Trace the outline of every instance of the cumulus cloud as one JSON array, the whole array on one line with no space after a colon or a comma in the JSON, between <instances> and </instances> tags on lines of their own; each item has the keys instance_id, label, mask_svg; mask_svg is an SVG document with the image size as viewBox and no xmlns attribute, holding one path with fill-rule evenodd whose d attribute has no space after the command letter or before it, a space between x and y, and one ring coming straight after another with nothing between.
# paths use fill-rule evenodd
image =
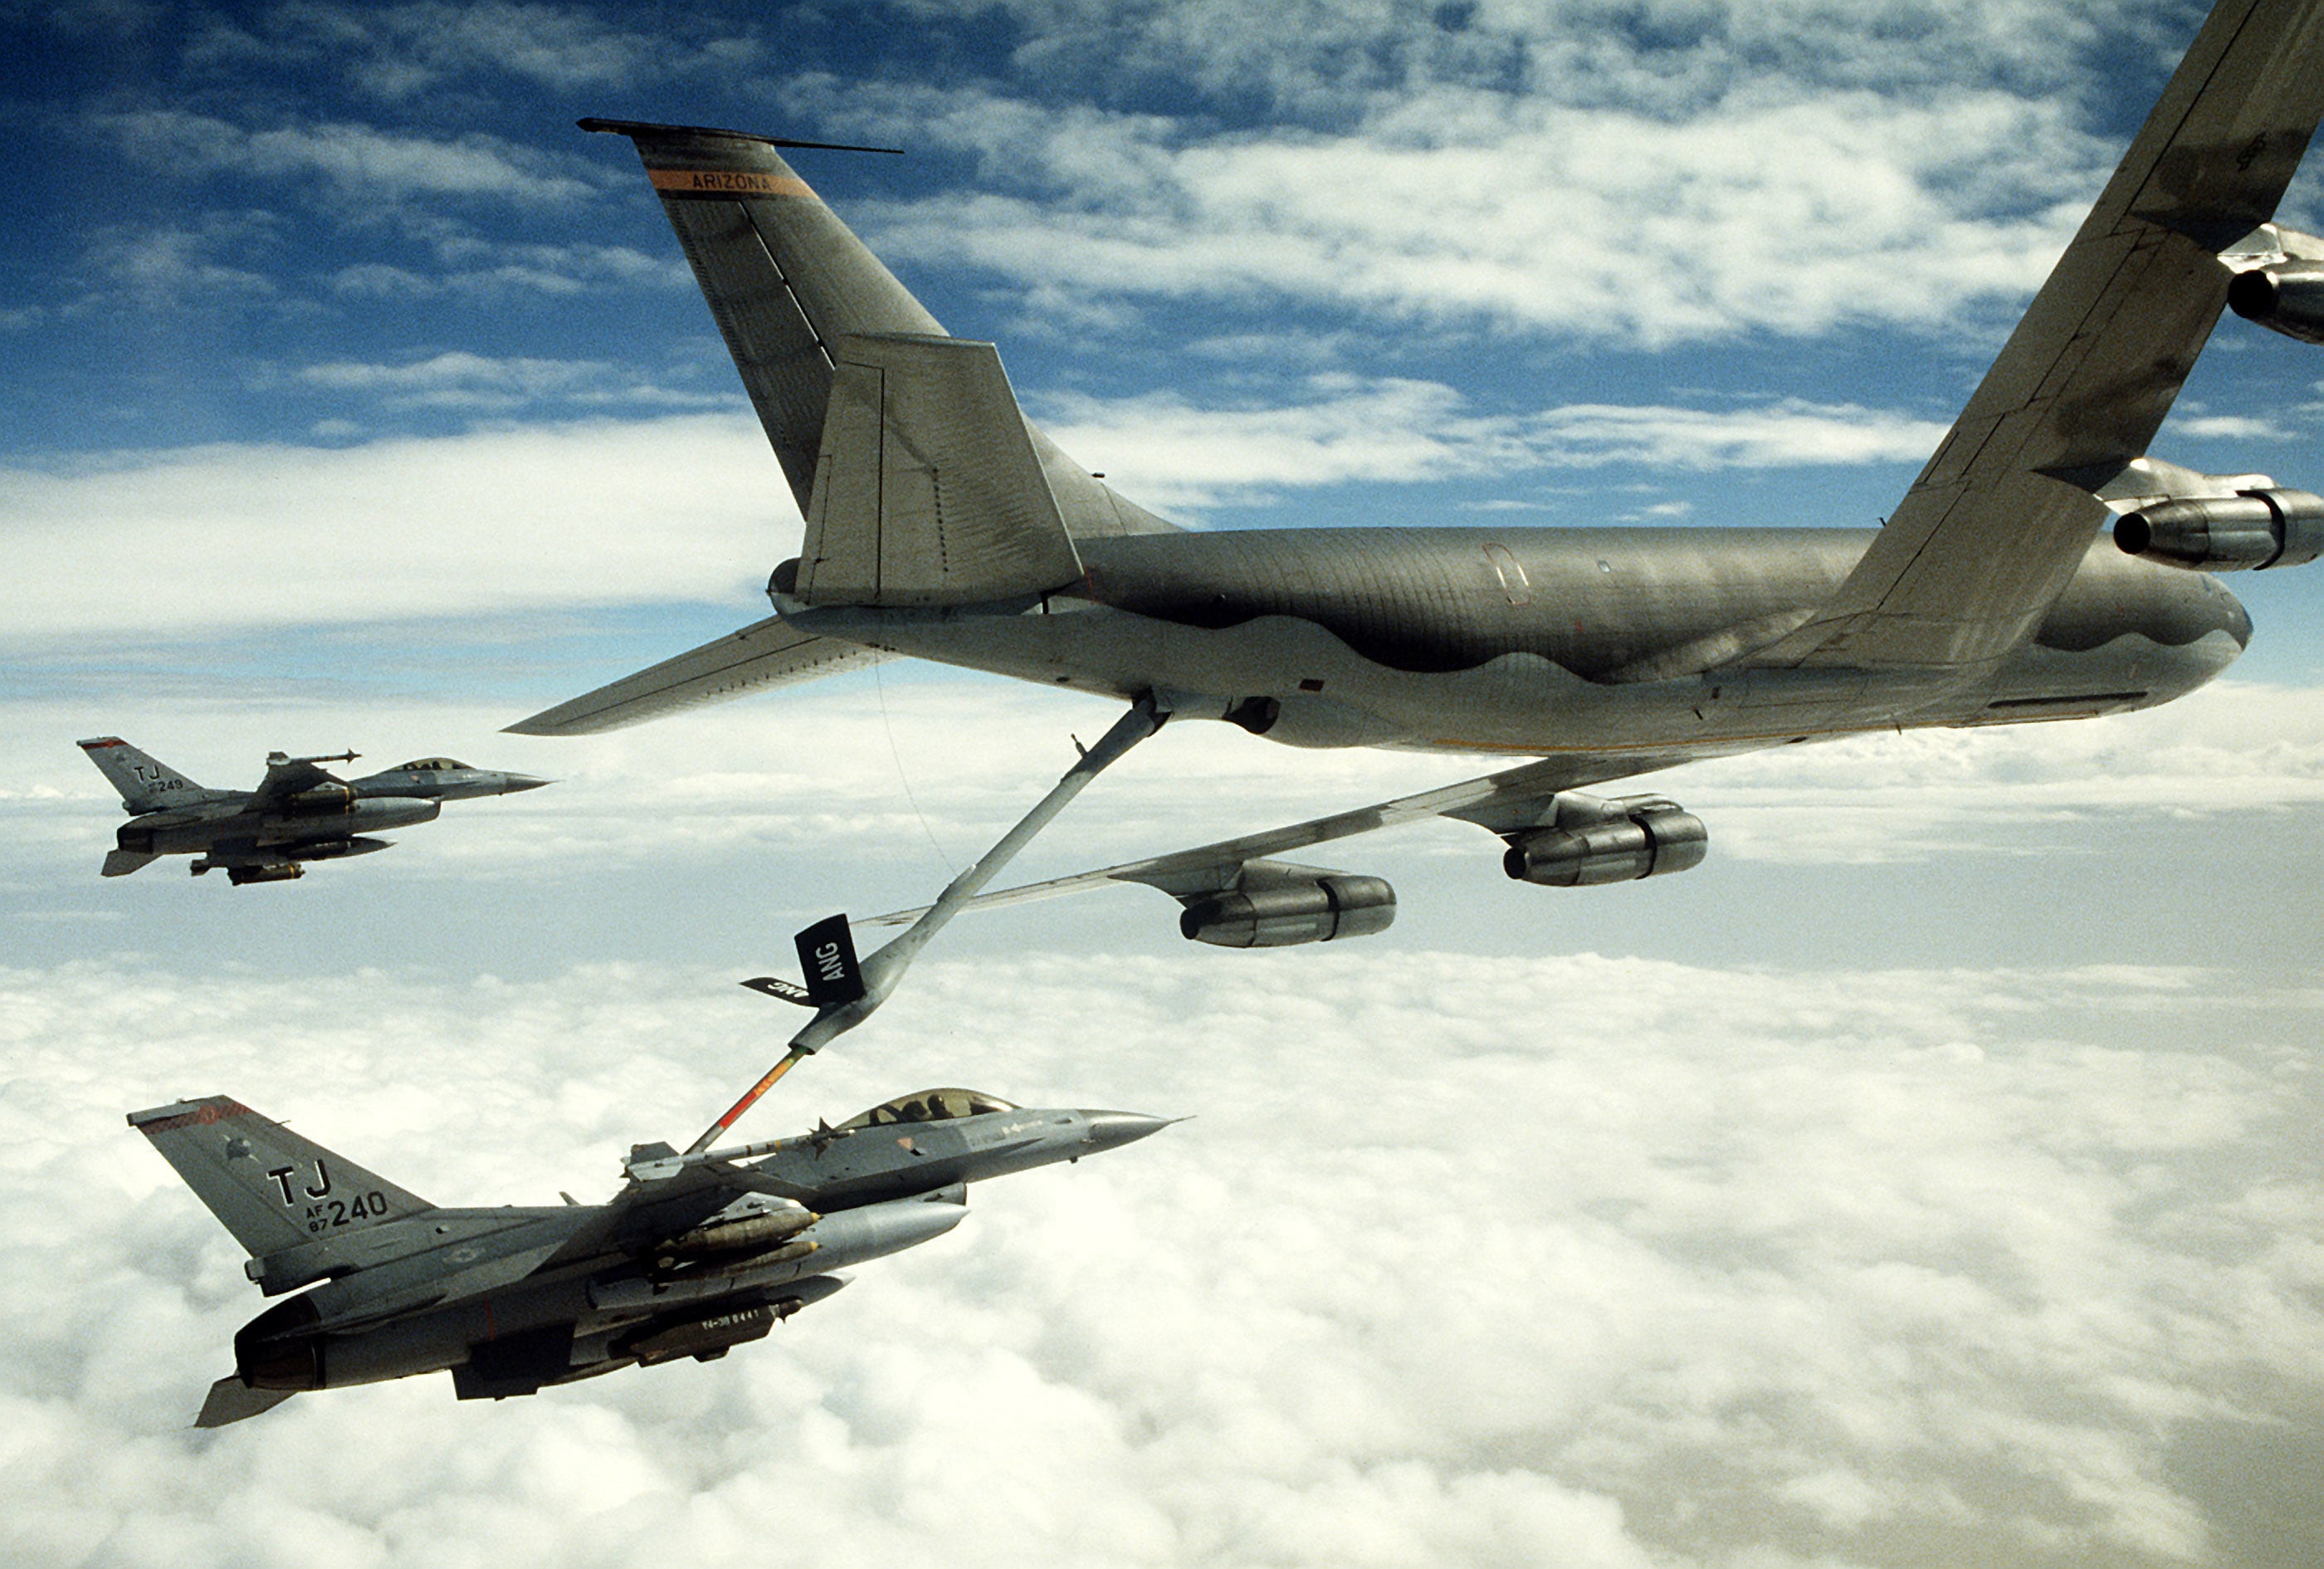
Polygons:
<instances>
[{"instance_id":1,"label":"cumulus cloud","mask_svg":"<svg viewBox=\"0 0 2324 1569\"><path fill-rule=\"evenodd\" d=\"M880 1019L794 1075L747 1129L766 1135L930 1082L968 1082L1030 1103L1104 1104L1197 1117L1126 1151L979 1187L961 1232L858 1271L853 1288L721 1362L638 1371L506 1405L454 1406L444 1379L312 1396L213 1437L183 1427L258 1299L224 1234L119 1121L122 1111L181 1094L228 1090L442 1203L600 1199L628 1141L688 1134L771 1057L766 1008L724 976L629 964L524 983L370 972L294 986L251 974L204 980L97 962L0 976L13 1085L0 1219L12 1250L6 1550L29 1561L341 1563L613 1564L805 1537L834 1558L940 1555L949 1562L1358 1563L1887 1565L1979 1555L2021 1564L2248 1563L2315 1537L2296 1457L2315 1452L2317 1260L2293 1241L2324 1217L2306 1133L2320 1110L2296 1045L2319 1024L2310 989L2189 971L1738 972L1572 955L1514 962L1442 953L1111 955L1094 952L925 967Z\"/></svg>"}]
</instances>

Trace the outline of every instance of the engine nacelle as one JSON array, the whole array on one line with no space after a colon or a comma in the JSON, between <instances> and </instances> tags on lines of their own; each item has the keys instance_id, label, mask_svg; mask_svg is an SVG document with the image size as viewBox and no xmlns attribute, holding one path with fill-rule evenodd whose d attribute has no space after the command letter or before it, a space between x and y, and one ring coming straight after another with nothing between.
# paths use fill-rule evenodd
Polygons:
<instances>
[{"instance_id":1,"label":"engine nacelle","mask_svg":"<svg viewBox=\"0 0 2324 1569\"><path fill-rule=\"evenodd\" d=\"M1510 878L1545 886L1581 887L1641 879L1688 870L1701 863L1708 851L1708 831L1702 820L1661 797L1635 797L1605 802L1606 815L1598 821L1577 821L1511 836L1502 865Z\"/></svg>"},{"instance_id":2,"label":"engine nacelle","mask_svg":"<svg viewBox=\"0 0 2324 1569\"><path fill-rule=\"evenodd\" d=\"M1250 948L1290 946L1379 933L1393 924L1396 898L1391 885L1377 877L1333 873L1289 881L1276 885L1203 897L1186 905L1179 921L1185 937L1218 946Z\"/></svg>"},{"instance_id":3,"label":"engine nacelle","mask_svg":"<svg viewBox=\"0 0 2324 1569\"><path fill-rule=\"evenodd\" d=\"M2303 565L2324 554L2324 498L2304 491L2268 488L2243 491L2233 495L2166 500L2122 515L2115 523L2114 540L2125 553L2191 569L2222 571Z\"/></svg>"},{"instance_id":4,"label":"engine nacelle","mask_svg":"<svg viewBox=\"0 0 2324 1569\"><path fill-rule=\"evenodd\" d=\"M2272 330L2308 343L2324 345L2324 261L2287 259L2236 273L2228 285L2227 304L2236 314Z\"/></svg>"}]
</instances>

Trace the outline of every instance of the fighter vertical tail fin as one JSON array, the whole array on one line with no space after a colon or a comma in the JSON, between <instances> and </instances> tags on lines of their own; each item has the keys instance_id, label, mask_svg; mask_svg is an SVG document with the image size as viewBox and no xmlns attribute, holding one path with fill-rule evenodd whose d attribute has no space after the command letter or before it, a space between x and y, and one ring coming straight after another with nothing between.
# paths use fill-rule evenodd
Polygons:
<instances>
[{"instance_id":1,"label":"fighter vertical tail fin","mask_svg":"<svg viewBox=\"0 0 2324 1569\"><path fill-rule=\"evenodd\" d=\"M340 1235L430 1210L429 1203L226 1096L213 1096L128 1114L128 1123L144 1134L215 1215L254 1258L263 1258L327 1234Z\"/></svg>"},{"instance_id":2,"label":"fighter vertical tail fin","mask_svg":"<svg viewBox=\"0 0 2324 1569\"><path fill-rule=\"evenodd\" d=\"M143 813L200 802L211 793L173 769L119 738L109 736L83 740L78 743L118 791L129 810Z\"/></svg>"}]
</instances>

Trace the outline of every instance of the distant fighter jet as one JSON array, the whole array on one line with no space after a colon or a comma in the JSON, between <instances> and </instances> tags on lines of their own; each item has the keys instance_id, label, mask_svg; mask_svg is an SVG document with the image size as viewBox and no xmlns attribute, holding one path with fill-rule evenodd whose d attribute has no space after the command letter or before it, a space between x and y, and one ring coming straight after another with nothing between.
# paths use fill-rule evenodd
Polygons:
<instances>
[{"instance_id":1,"label":"distant fighter jet","mask_svg":"<svg viewBox=\"0 0 2324 1569\"><path fill-rule=\"evenodd\" d=\"M201 854L189 868L196 876L224 867L232 885L293 880L303 875L302 863L364 854L389 847L392 841L364 836L366 833L428 822L438 816L441 802L531 789L552 781L521 774L473 769L450 758L424 758L351 782L339 780L318 764L355 760L355 752L303 759L271 752L266 775L255 791L208 789L115 736L78 743L121 795L134 819L122 827L100 870L105 877L126 876L162 854Z\"/></svg>"},{"instance_id":2,"label":"distant fighter jet","mask_svg":"<svg viewBox=\"0 0 2324 1569\"><path fill-rule=\"evenodd\" d=\"M2216 574L2298 566L2324 555L2324 496L2260 475L2199 473L2149 450L2224 308L2290 337L2324 343L2324 240L2273 221L2324 109L2324 0L2218 0L2147 121L1960 417L1879 530L1463 527L1182 531L1121 496L1024 418L992 345L952 337L798 176L769 138L717 129L590 118L581 127L630 139L712 309L806 523L801 549L769 582L776 615L510 726L534 735L588 733L905 655L1113 697L1165 717L1220 719L1293 746L1430 749L1536 760L1467 783L986 899L1003 901L1113 880L1148 883L1179 900L1185 936L1227 946L1275 946L1379 931L1394 913L1388 884L1274 857L1420 816L1454 817L1498 836L1507 873L1538 886L1581 886L1682 872L1703 860L1706 826L1662 795L1595 796L1587 788L1698 760L1849 734L2085 718L2153 706L2200 688L2243 652L2252 623Z\"/></svg>"},{"instance_id":3,"label":"distant fighter jet","mask_svg":"<svg viewBox=\"0 0 2324 1569\"><path fill-rule=\"evenodd\" d=\"M252 1256L244 1271L269 1297L326 1282L262 1313L235 1335L236 1372L214 1384L195 1425L211 1428L262 1413L297 1393L450 1370L458 1398L503 1398L634 1365L716 1358L846 1283L832 1271L924 1242L953 1228L965 1214L965 1184L1116 1148L1167 1126L1166 1120L1120 1112L1026 1109L977 1092L942 1087L889 1101L840 1124L793 1138L685 1156L660 1143L632 1149L622 1190L603 1205L439 1208L222 1095L128 1115Z\"/></svg>"}]
</instances>

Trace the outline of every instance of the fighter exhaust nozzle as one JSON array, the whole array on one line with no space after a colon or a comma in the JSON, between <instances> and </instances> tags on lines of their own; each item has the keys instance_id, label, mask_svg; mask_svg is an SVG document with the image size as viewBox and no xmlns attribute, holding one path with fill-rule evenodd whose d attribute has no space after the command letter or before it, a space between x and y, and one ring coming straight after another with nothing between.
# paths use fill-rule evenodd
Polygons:
<instances>
[{"instance_id":1,"label":"fighter exhaust nozzle","mask_svg":"<svg viewBox=\"0 0 2324 1569\"><path fill-rule=\"evenodd\" d=\"M275 1306L247 1323L235 1336L236 1371L244 1384L254 1389L292 1391L318 1389L326 1386L322 1337L312 1331L320 1317L309 1297L297 1297Z\"/></svg>"}]
</instances>

